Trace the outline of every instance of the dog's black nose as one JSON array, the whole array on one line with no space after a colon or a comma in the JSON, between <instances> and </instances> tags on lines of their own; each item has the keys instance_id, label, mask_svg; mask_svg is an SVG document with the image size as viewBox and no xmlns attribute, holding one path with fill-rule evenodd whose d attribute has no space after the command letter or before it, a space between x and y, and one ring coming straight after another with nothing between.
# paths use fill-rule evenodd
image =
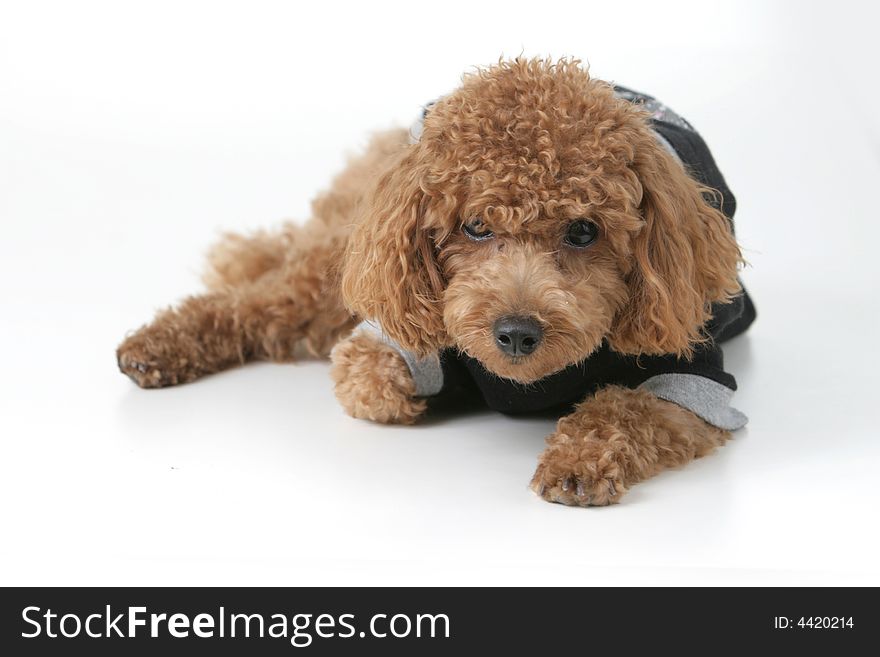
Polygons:
<instances>
[{"instance_id":1,"label":"dog's black nose","mask_svg":"<svg viewBox=\"0 0 880 657\"><path fill-rule=\"evenodd\" d=\"M496 321L493 328L496 344L501 351L510 356L522 356L530 354L536 349L542 338L543 332L540 324L534 318L518 316L505 316Z\"/></svg>"}]
</instances>

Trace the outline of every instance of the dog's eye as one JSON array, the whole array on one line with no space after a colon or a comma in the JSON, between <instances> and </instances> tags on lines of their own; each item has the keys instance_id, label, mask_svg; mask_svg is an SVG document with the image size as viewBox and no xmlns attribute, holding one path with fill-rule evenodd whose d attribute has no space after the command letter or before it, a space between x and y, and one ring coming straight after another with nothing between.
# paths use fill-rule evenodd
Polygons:
<instances>
[{"instance_id":1,"label":"dog's eye","mask_svg":"<svg viewBox=\"0 0 880 657\"><path fill-rule=\"evenodd\" d=\"M478 218L475 218L464 224L462 228L463 231L471 240L478 241L489 239L493 237L494 233L486 227L482 220Z\"/></svg>"},{"instance_id":2,"label":"dog's eye","mask_svg":"<svg viewBox=\"0 0 880 657\"><path fill-rule=\"evenodd\" d=\"M587 220L578 220L571 223L564 238L565 243L576 248L583 248L593 243L598 238L599 230L596 224Z\"/></svg>"}]
</instances>

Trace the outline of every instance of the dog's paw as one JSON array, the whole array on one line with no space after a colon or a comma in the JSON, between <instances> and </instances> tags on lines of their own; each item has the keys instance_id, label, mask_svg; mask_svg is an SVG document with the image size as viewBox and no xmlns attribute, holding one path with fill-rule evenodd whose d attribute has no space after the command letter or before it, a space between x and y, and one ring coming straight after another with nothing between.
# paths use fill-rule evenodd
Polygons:
<instances>
[{"instance_id":1,"label":"dog's paw","mask_svg":"<svg viewBox=\"0 0 880 657\"><path fill-rule=\"evenodd\" d=\"M396 351L369 335L355 334L335 346L331 354L332 365L331 376L335 384L335 393L343 408L353 417L384 423L412 424L426 411L427 401L415 397L415 385L405 361Z\"/></svg>"},{"instance_id":2,"label":"dog's paw","mask_svg":"<svg viewBox=\"0 0 880 657\"><path fill-rule=\"evenodd\" d=\"M195 374L186 357L173 354L168 345L157 343L149 337L149 327L138 331L124 340L117 350L117 362L120 370L142 388L159 388L187 382L195 378Z\"/></svg>"},{"instance_id":3,"label":"dog's paw","mask_svg":"<svg viewBox=\"0 0 880 657\"><path fill-rule=\"evenodd\" d=\"M121 347L117 350L117 361L120 371L142 388L151 388L162 387L165 379L160 368L150 363L150 359L144 354L138 350Z\"/></svg>"},{"instance_id":4,"label":"dog's paw","mask_svg":"<svg viewBox=\"0 0 880 657\"><path fill-rule=\"evenodd\" d=\"M602 506L617 503L627 491L618 454L608 448L607 443L591 438L578 440L562 433L555 433L548 440L548 446L540 457L538 466L529 487L544 500L574 506Z\"/></svg>"}]
</instances>

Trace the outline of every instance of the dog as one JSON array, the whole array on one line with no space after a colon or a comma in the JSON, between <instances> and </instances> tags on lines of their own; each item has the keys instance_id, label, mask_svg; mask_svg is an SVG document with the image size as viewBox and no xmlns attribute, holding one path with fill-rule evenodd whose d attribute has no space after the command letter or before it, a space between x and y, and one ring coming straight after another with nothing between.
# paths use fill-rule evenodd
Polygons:
<instances>
[{"instance_id":1,"label":"dog","mask_svg":"<svg viewBox=\"0 0 880 657\"><path fill-rule=\"evenodd\" d=\"M379 133L315 201L309 222L248 236L228 235L209 253L205 294L188 298L127 337L117 350L119 369L145 389L183 383L256 358L287 362L303 351L331 359L331 375L340 404L352 416L382 423L414 424L440 399L481 399L490 407L506 413L551 412L561 417L540 458L530 486L543 500L578 506L616 504L633 484L711 452L747 421L729 402L737 383L724 369L719 343L743 332L755 318L755 310L738 277L743 259L733 231L734 198L700 136L688 122L651 97L593 78L579 61L516 58L465 75L459 88L428 106L416 126Z\"/></svg>"}]
</instances>

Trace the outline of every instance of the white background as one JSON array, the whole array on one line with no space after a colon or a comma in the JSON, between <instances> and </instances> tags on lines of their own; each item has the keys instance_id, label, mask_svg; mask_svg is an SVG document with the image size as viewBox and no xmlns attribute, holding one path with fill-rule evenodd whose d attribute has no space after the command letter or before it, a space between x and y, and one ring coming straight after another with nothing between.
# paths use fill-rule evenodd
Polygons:
<instances>
[{"instance_id":1,"label":"white background","mask_svg":"<svg viewBox=\"0 0 880 657\"><path fill-rule=\"evenodd\" d=\"M8 2L0 10L0 448L0 584L880 584L877 349L880 134L876 37L868 3L770 3L578 2L311 3L221 2ZM728 365L740 382L735 404L752 418L748 428L715 455L637 486L616 508L574 509L540 502L526 487L551 421L477 413L412 428L381 427L350 419L335 403L325 363L255 364L176 389L143 392L116 371L114 349L123 336L176 298L198 290L202 254L221 229L247 230L308 216L308 201L374 129L411 122L422 103L454 87L464 70L520 53L588 59L594 75L653 93L693 122L705 136L738 199L737 231L752 266L743 275L761 314L752 330L727 348Z\"/></svg>"}]
</instances>

